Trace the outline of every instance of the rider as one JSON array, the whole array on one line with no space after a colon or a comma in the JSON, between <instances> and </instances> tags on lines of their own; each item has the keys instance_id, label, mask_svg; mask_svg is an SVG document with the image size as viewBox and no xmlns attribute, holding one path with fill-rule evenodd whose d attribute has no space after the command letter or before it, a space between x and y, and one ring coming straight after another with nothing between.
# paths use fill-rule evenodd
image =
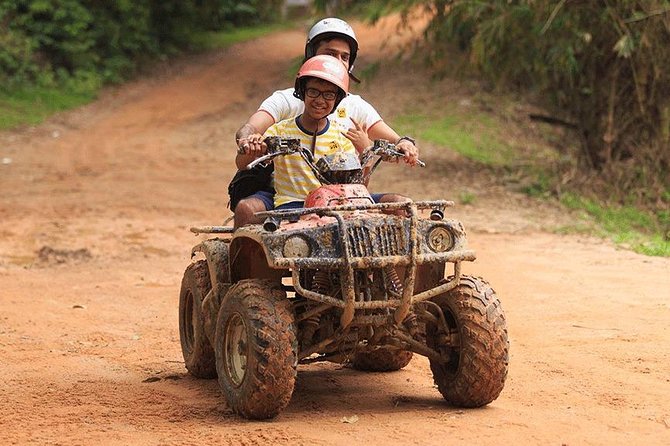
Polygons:
<instances>
[{"instance_id":1,"label":"rider","mask_svg":"<svg viewBox=\"0 0 670 446\"><path fill-rule=\"evenodd\" d=\"M397 144L397 148L405 154L405 161L411 165L415 165L418 159L418 151L412 138L400 136L384 122L374 108L359 96L350 94L340 102L335 112L330 117L332 121L340 122L346 135L359 149L369 144L369 139L385 139ZM260 107L236 133L236 140L239 151L260 157L264 150L261 145L263 133L274 123L297 116L303 111L304 104L293 95L293 88L277 91L263 102ZM345 21L335 18L327 18L319 21L309 31L305 47L305 60L316 55L327 54L339 59L351 74L358 51L358 42L352 28ZM235 212L241 211L247 213L262 211L265 207L263 201L245 200L244 205L247 209L238 209L237 202L230 204Z\"/></svg>"},{"instance_id":2,"label":"rider","mask_svg":"<svg viewBox=\"0 0 670 446\"><path fill-rule=\"evenodd\" d=\"M304 112L295 118L284 120L271 126L262 137L275 136L299 139L302 147L311 151L315 160L339 151L357 154L357 150L352 142L344 136L338 123L329 121L328 116L347 95L349 84L349 76L345 67L334 57L327 55L319 55L309 59L303 64L298 72L295 83L295 97L304 102ZM265 210L295 208L302 207L304 199L311 191L319 187L320 183L299 153L274 158L275 173L274 184L276 192L273 197L270 193L262 191L252 196L265 202ZM242 169L257 157L253 154L237 154L236 161L238 168ZM264 152L266 143L261 143ZM236 227L238 222L236 212Z\"/></svg>"},{"instance_id":3,"label":"rider","mask_svg":"<svg viewBox=\"0 0 670 446\"><path fill-rule=\"evenodd\" d=\"M357 148L345 135L340 124L328 118L347 95L349 84L349 74L344 66L334 57L327 55L317 55L307 60L299 70L295 83L295 97L304 102L304 112L295 118L285 120L271 126L262 137L277 136L299 139L302 147L311 151L315 159L340 151L359 154L364 148ZM299 153L274 158L276 194L265 191L260 191L240 202L235 213L235 228L250 223L260 223L262 219L256 218L244 202L255 200L263 204L263 210L278 209L287 209L303 207L305 197L312 191L318 188L321 184ZM236 158L238 168L243 169L258 155L239 153ZM394 194L375 194L372 198L376 201L400 201L405 199ZM266 149L265 143L261 142L262 154Z\"/></svg>"}]
</instances>

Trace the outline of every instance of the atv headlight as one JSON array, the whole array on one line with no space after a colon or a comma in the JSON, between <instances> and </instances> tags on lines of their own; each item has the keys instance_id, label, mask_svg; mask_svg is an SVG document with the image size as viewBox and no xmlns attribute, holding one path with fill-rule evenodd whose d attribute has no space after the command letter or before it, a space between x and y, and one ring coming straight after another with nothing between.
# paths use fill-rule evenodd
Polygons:
<instances>
[{"instance_id":1,"label":"atv headlight","mask_svg":"<svg viewBox=\"0 0 670 446\"><path fill-rule=\"evenodd\" d=\"M428 234L427 239L428 245L430 249L436 252L445 252L451 249L454 245L454 238L451 232L448 228L441 226L437 226L430 230Z\"/></svg>"},{"instance_id":2,"label":"atv headlight","mask_svg":"<svg viewBox=\"0 0 670 446\"><path fill-rule=\"evenodd\" d=\"M284 257L290 258L301 257L309 257L311 253L311 248L309 243L306 239L301 236L290 236L286 241L283 247L283 253Z\"/></svg>"}]
</instances>

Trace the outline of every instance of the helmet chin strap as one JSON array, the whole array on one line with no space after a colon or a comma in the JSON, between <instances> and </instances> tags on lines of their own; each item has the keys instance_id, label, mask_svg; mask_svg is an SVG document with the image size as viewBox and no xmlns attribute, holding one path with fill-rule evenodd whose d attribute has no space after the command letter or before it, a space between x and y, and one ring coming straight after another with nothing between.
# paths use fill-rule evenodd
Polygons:
<instances>
[{"instance_id":1,"label":"helmet chin strap","mask_svg":"<svg viewBox=\"0 0 670 446\"><path fill-rule=\"evenodd\" d=\"M313 134L311 144L310 150L313 156L315 153L315 149L317 137L318 132L321 120L325 118L321 118L317 120L316 127Z\"/></svg>"}]
</instances>

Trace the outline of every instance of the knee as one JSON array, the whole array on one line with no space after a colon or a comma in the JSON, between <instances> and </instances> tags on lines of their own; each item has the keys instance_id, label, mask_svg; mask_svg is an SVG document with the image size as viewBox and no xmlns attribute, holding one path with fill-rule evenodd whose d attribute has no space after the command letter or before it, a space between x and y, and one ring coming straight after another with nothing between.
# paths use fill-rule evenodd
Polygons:
<instances>
[{"instance_id":1,"label":"knee","mask_svg":"<svg viewBox=\"0 0 670 446\"><path fill-rule=\"evenodd\" d=\"M237 228L247 224L249 220L253 217L253 213L254 213L252 204L249 199L244 199L239 202L235 208L234 213L234 227Z\"/></svg>"},{"instance_id":2,"label":"knee","mask_svg":"<svg viewBox=\"0 0 670 446\"><path fill-rule=\"evenodd\" d=\"M407 202L411 201L411 199L402 195L389 193L390 194L384 194L380 199L380 203L399 202Z\"/></svg>"},{"instance_id":3,"label":"knee","mask_svg":"<svg viewBox=\"0 0 670 446\"><path fill-rule=\"evenodd\" d=\"M380 203L404 203L412 201L410 198L397 194L384 194L380 199ZM398 209L394 210L387 210L383 212L393 215L404 217L408 217L407 212L403 209Z\"/></svg>"},{"instance_id":4,"label":"knee","mask_svg":"<svg viewBox=\"0 0 670 446\"><path fill-rule=\"evenodd\" d=\"M265 206L262 201L252 198L248 198L240 201L235 208L234 213L234 228L238 228L247 224L258 223L259 219L254 214L257 212L266 211Z\"/></svg>"}]
</instances>

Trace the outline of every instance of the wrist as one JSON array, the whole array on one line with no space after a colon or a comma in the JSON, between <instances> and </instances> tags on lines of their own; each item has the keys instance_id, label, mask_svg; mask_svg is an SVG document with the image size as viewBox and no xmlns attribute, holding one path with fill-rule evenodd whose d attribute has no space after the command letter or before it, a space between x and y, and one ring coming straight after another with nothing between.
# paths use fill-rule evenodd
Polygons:
<instances>
[{"instance_id":1,"label":"wrist","mask_svg":"<svg viewBox=\"0 0 670 446\"><path fill-rule=\"evenodd\" d=\"M250 136L255 133L258 133L257 129L252 125L248 123L244 125L236 132L235 139L238 144L241 139L246 139Z\"/></svg>"},{"instance_id":2,"label":"wrist","mask_svg":"<svg viewBox=\"0 0 670 446\"><path fill-rule=\"evenodd\" d=\"M416 140L413 138L409 136L402 136L397 140L396 145L403 141L407 141L413 144L414 145L416 145Z\"/></svg>"}]
</instances>

